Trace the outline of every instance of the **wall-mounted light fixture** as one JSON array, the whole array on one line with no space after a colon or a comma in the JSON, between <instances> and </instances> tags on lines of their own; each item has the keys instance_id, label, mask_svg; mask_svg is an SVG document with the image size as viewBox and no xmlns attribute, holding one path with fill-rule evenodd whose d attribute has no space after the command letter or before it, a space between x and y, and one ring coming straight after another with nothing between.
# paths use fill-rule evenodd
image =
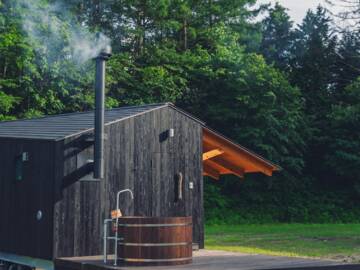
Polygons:
<instances>
[{"instance_id":1,"label":"wall-mounted light fixture","mask_svg":"<svg viewBox=\"0 0 360 270\"><path fill-rule=\"evenodd\" d=\"M38 210L36 216L37 221L40 221L42 219L43 215L42 211L40 210Z\"/></svg>"},{"instance_id":2,"label":"wall-mounted light fixture","mask_svg":"<svg viewBox=\"0 0 360 270\"><path fill-rule=\"evenodd\" d=\"M189 189L194 189L194 183L193 182L189 182Z\"/></svg>"},{"instance_id":3,"label":"wall-mounted light fixture","mask_svg":"<svg viewBox=\"0 0 360 270\"><path fill-rule=\"evenodd\" d=\"M169 129L169 137L172 137L170 138L174 137L175 133L173 128Z\"/></svg>"},{"instance_id":4,"label":"wall-mounted light fixture","mask_svg":"<svg viewBox=\"0 0 360 270\"><path fill-rule=\"evenodd\" d=\"M27 152L23 152L22 155L22 161L29 161L29 153Z\"/></svg>"},{"instance_id":5,"label":"wall-mounted light fixture","mask_svg":"<svg viewBox=\"0 0 360 270\"><path fill-rule=\"evenodd\" d=\"M21 181L23 180L24 162L30 161L29 160L29 153L27 152L22 152L22 153L18 155L15 159L15 178L17 181Z\"/></svg>"}]
</instances>

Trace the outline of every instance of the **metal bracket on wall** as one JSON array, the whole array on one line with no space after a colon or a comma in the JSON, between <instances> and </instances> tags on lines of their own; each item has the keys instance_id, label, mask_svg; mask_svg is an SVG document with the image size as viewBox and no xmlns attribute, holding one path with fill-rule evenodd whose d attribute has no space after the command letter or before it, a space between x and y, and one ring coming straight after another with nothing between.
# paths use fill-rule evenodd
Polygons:
<instances>
[{"instance_id":1,"label":"metal bracket on wall","mask_svg":"<svg viewBox=\"0 0 360 270\"><path fill-rule=\"evenodd\" d=\"M90 178L85 178L78 181L81 182L101 182L101 180L100 179Z\"/></svg>"},{"instance_id":2,"label":"metal bracket on wall","mask_svg":"<svg viewBox=\"0 0 360 270\"><path fill-rule=\"evenodd\" d=\"M94 143L95 141L94 135L92 134L87 136L84 138L85 143L86 142L90 142ZM109 138L108 133L104 133L104 140L107 140Z\"/></svg>"}]
</instances>

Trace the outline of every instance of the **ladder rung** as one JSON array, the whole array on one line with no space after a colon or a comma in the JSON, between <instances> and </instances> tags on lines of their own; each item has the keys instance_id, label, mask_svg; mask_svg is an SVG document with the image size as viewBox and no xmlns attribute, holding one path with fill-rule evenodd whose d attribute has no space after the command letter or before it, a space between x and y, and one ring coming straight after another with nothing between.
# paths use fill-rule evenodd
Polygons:
<instances>
[{"instance_id":1,"label":"ladder rung","mask_svg":"<svg viewBox=\"0 0 360 270\"><path fill-rule=\"evenodd\" d=\"M107 237L107 239L112 240L116 240L116 237ZM118 241L124 240L124 238L117 238Z\"/></svg>"}]
</instances>

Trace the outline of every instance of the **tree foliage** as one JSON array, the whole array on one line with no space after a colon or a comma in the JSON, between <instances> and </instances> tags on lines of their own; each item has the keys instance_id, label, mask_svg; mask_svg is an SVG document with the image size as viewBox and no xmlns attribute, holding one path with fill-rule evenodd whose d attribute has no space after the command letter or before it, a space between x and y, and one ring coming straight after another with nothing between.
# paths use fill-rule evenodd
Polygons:
<instances>
[{"instance_id":1,"label":"tree foliage","mask_svg":"<svg viewBox=\"0 0 360 270\"><path fill-rule=\"evenodd\" d=\"M262 36L263 36L260 48L261 52L270 64L273 64L281 70L288 70L291 58L291 51L293 43L294 37L293 23L287 13L287 10L278 3L276 3L274 7L269 9L269 15L262 22Z\"/></svg>"},{"instance_id":2,"label":"tree foliage","mask_svg":"<svg viewBox=\"0 0 360 270\"><path fill-rule=\"evenodd\" d=\"M196 115L237 142L254 150L283 167L283 171L270 178L250 174L243 183L234 177L224 177L218 183L205 179L205 203L208 222L271 222L278 221L315 222L348 221L358 220L359 212L356 205L360 197L360 179L356 169L360 166L359 110L360 98L360 48L359 33L346 31L340 35L336 34L333 19L323 7L309 11L300 25L294 26L285 8L279 5L255 9L256 0L158 0L154 1L136 0L110 1L88 0L55 1L42 0L35 3L46 8L49 3L62 5L49 18L36 20L42 42L28 34L21 15L26 11L26 7L13 0L2 0L0 4L0 120L5 120L93 109L94 99L93 86L94 62L76 63L70 58L69 45L73 28L104 32L111 40L114 52L108 66L106 107L170 101ZM50 21L60 15L59 33L52 33ZM261 22L253 20L262 10L268 12ZM45 42L56 39L56 46ZM66 21L71 15L74 20Z\"/></svg>"}]
</instances>

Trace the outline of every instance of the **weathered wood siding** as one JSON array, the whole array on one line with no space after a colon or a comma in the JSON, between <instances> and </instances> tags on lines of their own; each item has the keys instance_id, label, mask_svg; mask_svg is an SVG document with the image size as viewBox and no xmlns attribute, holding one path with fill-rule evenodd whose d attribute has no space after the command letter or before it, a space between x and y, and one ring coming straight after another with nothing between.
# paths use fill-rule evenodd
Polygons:
<instances>
[{"instance_id":1,"label":"weathered wood siding","mask_svg":"<svg viewBox=\"0 0 360 270\"><path fill-rule=\"evenodd\" d=\"M78 180L90 170L82 170L83 161L79 157L83 156L92 158L92 145L90 148L88 143L83 143L87 135L73 137L57 143L55 158L56 160L55 180L56 186L54 210L54 224L53 245L54 257L64 257L76 255L99 254L101 242L100 238L101 236L100 227L102 222L100 216L100 184L104 184L94 180L90 182Z\"/></svg>"},{"instance_id":2,"label":"weathered wood siding","mask_svg":"<svg viewBox=\"0 0 360 270\"><path fill-rule=\"evenodd\" d=\"M17 254L48 259L52 258L53 190L53 181L54 161L53 157L54 145L52 142L37 140L13 139L0 139L0 149L1 149L0 162L0 251ZM23 179L20 181L16 180L15 160L24 152L29 152L29 161L23 162ZM38 210L42 210L43 216L40 222L35 218Z\"/></svg>"},{"instance_id":3,"label":"weathered wood siding","mask_svg":"<svg viewBox=\"0 0 360 270\"><path fill-rule=\"evenodd\" d=\"M194 242L198 243L203 247L203 208L202 155L202 128L198 123L173 109L168 107L154 111L132 119L112 125L109 130L110 140L106 146L110 147L107 158L107 184L105 195L111 200L103 200L111 204L104 207L105 213L109 213L110 209L115 209L116 191L121 189L128 188L133 189L135 196L133 203L126 194L121 197L121 205L127 215L154 216L193 216L194 228ZM183 192L184 199L176 202L175 193L175 175L180 172L184 175ZM174 137L170 138L166 134L171 127L175 130ZM188 185L191 180L194 184L194 189L190 190ZM121 157L116 159L120 152Z\"/></svg>"},{"instance_id":4,"label":"weathered wood siding","mask_svg":"<svg viewBox=\"0 0 360 270\"><path fill-rule=\"evenodd\" d=\"M124 215L159 216L193 216L194 229L193 231L194 241L203 247L203 201L202 158L202 128L199 123L170 107L166 107L131 118L106 126L105 130L108 138L105 144L105 179L100 182L73 182L68 180L62 192L55 192L59 195L56 200L54 218L54 257L69 256L96 255L102 253L102 243L101 239L103 219L109 218L110 212L116 206L116 192L121 189L129 188L134 191L135 200L131 200L128 194L121 194L120 207ZM57 177L56 186L60 188L63 176L72 175L79 166L79 155L87 155L81 150L87 147L82 144L84 136L77 136L59 143L57 154L57 160L63 160L57 164ZM183 192L184 199L176 202L175 193L175 175L180 172L184 175ZM167 131L171 128L175 129L175 136L171 138L167 136ZM194 182L194 189L189 189L189 182Z\"/></svg>"}]
</instances>

